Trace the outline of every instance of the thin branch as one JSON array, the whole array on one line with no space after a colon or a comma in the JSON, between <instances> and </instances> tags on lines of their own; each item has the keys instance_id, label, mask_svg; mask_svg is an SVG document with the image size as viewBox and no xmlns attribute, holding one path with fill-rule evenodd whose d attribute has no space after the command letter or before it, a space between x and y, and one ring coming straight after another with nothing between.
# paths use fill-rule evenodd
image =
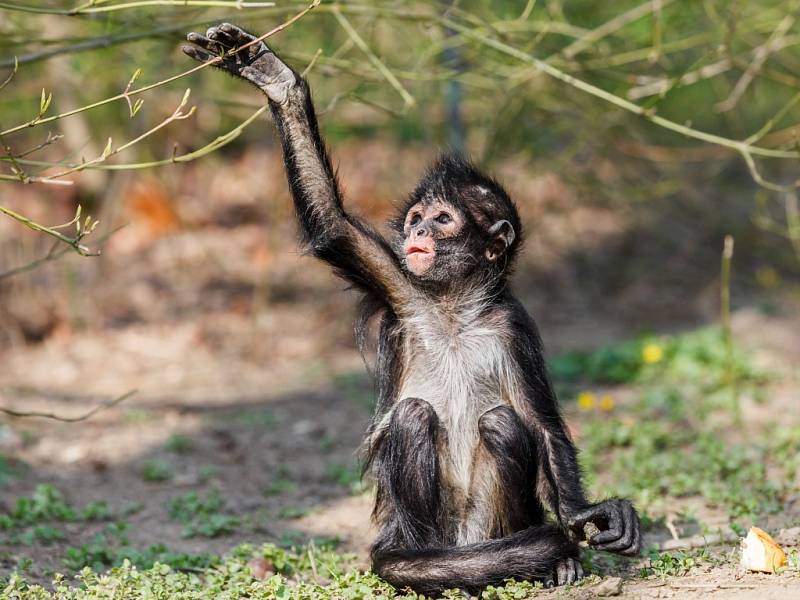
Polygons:
<instances>
[{"instance_id":1,"label":"thin branch","mask_svg":"<svg viewBox=\"0 0 800 600\"><path fill-rule=\"evenodd\" d=\"M771 131L774 126L795 106L800 99L800 92L798 92L776 113L756 132L745 140L748 144L752 144L758 141Z\"/></svg>"},{"instance_id":2,"label":"thin branch","mask_svg":"<svg viewBox=\"0 0 800 600\"><path fill-rule=\"evenodd\" d=\"M662 95L679 86L685 86L693 84L703 80L710 79L730 70L733 64L730 58L725 58L714 63L702 67L684 74L679 77L665 78L655 79L629 89L626 94L627 98L632 100L655 95Z\"/></svg>"},{"instance_id":3,"label":"thin branch","mask_svg":"<svg viewBox=\"0 0 800 600\"><path fill-rule=\"evenodd\" d=\"M512 46L450 20L444 19L447 25L478 42L531 65L542 72L573 87L639 116L659 126L691 138L719 145L742 153L775 158L800 158L800 152L772 149L752 145L740 140L736 140L694 129L686 125L682 125L658 115L653 110L649 110L615 95L594 85L570 75L548 63L534 57Z\"/></svg>"},{"instance_id":4,"label":"thin branch","mask_svg":"<svg viewBox=\"0 0 800 600\"><path fill-rule=\"evenodd\" d=\"M72 44L39 50L17 56L12 59L0 60L0 67L12 66L15 62L19 64L27 64L51 58L57 55L75 53L101 48L105 48L138 40L157 37L164 34L182 31L188 26L184 23L155 28L144 31L123 34L100 36Z\"/></svg>"},{"instance_id":5,"label":"thin branch","mask_svg":"<svg viewBox=\"0 0 800 600\"><path fill-rule=\"evenodd\" d=\"M113 5L99 6L103 2L88 2L72 9L63 9L29 6L0 2L0 9L19 12L68 16L86 14L103 13L138 8L145 6L167 6L190 7L217 7L242 9L271 7L275 6L275 2L244 2L240 0L136 0Z\"/></svg>"},{"instance_id":6,"label":"thin branch","mask_svg":"<svg viewBox=\"0 0 800 600\"><path fill-rule=\"evenodd\" d=\"M367 57L376 69L384 76L387 81L398 93L402 97L404 104L404 110L415 104L415 99L405 88L388 68L374 53L342 13L338 9L338 5L334 5L333 15L354 43Z\"/></svg>"},{"instance_id":7,"label":"thin branch","mask_svg":"<svg viewBox=\"0 0 800 600\"><path fill-rule=\"evenodd\" d=\"M616 16L573 42L561 51L561 54L568 59L571 59L578 54L601 39L621 29L627 25L638 20L643 17L655 13L657 8L660 9L671 4L673 0L662 0L660 6L656 6L651 0L648 0L642 4Z\"/></svg>"},{"instance_id":8,"label":"thin branch","mask_svg":"<svg viewBox=\"0 0 800 600\"><path fill-rule=\"evenodd\" d=\"M0 132L0 135L8 135L32 127L37 126L106 105L119 100L126 100L131 96L138 95L180 79L201 70L220 63L224 57L220 56L178 74L139 88L127 91L91 104L48 117L37 117L25 123ZM231 54L260 42L288 27L319 5L320 0L313 0L306 8L296 14L291 18L250 42L230 51Z\"/></svg>"},{"instance_id":9,"label":"thin branch","mask_svg":"<svg viewBox=\"0 0 800 600\"><path fill-rule=\"evenodd\" d=\"M209 154L226 145L238 137L244 130L248 126L261 115L265 113L269 107L265 104L244 121L226 133L219 136L198 150L182 155L174 155L167 159L136 163L127 163L110 165L81 163L77 164L66 164L32 160L19 160L21 164L44 167L66 167L70 168L85 165L85 168L92 170L134 170L145 169L177 163L192 161Z\"/></svg>"},{"instance_id":10,"label":"thin branch","mask_svg":"<svg viewBox=\"0 0 800 600\"><path fill-rule=\"evenodd\" d=\"M746 149L742 149L740 152L750 173L752 178L761 186L772 191L783 193L788 193L800 186L800 180L796 180L793 184L783 185L768 181L761 175L751 153Z\"/></svg>"},{"instance_id":11,"label":"thin branch","mask_svg":"<svg viewBox=\"0 0 800 600\"><path fill-rule=\"evenodd\" d=\"M777 50L782 42L787 32L795 22L795 18L790 15L786 15L781 21L765 43L757 48L753 52L753 60L737 83L727 99L717 104L717 109L721 112L726 112L731 110L735 107L746 90L756 75L761 69L771 53Z\"/></svg>"},{"instance_id":12,"label":"thin branch","mask_svg":"<svg viewBox=\"0 0 800 600\"><path fill-rule=\"evenodd\" d=\"M189 118L195 111L196 107L192 106L187 112L182 112L186 106L191 91L187 88L179 104L172 114L157 125L130 141L120 146L114 150L110 149L112 141L110 137L107 144L103 152L97 157L87 162L84 162L60 172L43 178L46 181L51 181L85 169L90 165L97 164L104 162L110 157L115 155L123 151L140 142L174 121L183 120Z\"/></svg>"},{"instance_id":13,"label":"thin branch","mask_svg":"<svg viewBox=\"0 0 800 600\"><path fill-rule=\"evenodd\" d=\"M0 413L17 418L43 418L68 423L73 423L83 421L88 419L100 412L115 407L138 392L138 390L130 390L124 394L97 406L82 415L75 417L64 417L53 413L33 411L18 411L11 409L0 407Z\"/></svg>"},{"instance_id":14,"label":"thin branch","mask_svg":"<svg viewBox=\"0 0 800 600\"><path fill-rule=\"evenodd\" d=\"M94 230L99 222L93 221L88 217L85 223L80 221L81 209L80 204L76 210L76 215L70 222L57 226L50 227L44 226L4 206L0 206L0 212L18 221L31 229L51 236L73 248L79 254L83 256L100 256L100 251L92 251L86 246L80 243L83 238ZM67 226L75 224L77 229L77 234L75 238L70 238L56 230Z\"/></svg>"},{"instance_id":15,"label":"thin branch","mask_svg":"<svg viewBox=\"0 0 800 600\"><path fill-rule=\"evenodd\" d=\"M12 71L4 81L0 85L0 91L2 91L14 78L18 71L19 65L19 59L15 56L13 60L13 67ZM1 65L4 66L11 66L9 65Z\"/></svg>"},{"instance_id":16,"label":"thin branch","mask_svg":"<svg viewBox=\"0 0 800 600\"><path fill-rule=\"evenodd\" d=\"M62 246L60 241L56 240L46 255L27 263L0 273L0 280L33 270L41 265L53 260L56 260L71 250L70 246Z\"/></svg>"},{"instance_id":17,"label":"thin branch","mask_svg":"<svg viewBox=\"0 0 800 600\"><path fill-rule=\"evenodd\" d=\"M72 248L69 246L62 246L60 241L56 240L51 248L46 255L27 263L0 273L0 280L31 271L48 262L57 260L69 252ZM100 237L97 241L98 245L102 244L118 231L127 225L121 225Z\"/></svg>"}]
</instances>

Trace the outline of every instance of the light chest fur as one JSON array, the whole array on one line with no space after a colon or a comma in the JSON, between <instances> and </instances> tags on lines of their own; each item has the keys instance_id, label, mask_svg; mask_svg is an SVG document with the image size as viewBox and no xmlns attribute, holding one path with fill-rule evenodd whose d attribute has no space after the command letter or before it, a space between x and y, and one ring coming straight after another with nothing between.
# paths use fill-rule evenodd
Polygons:
<instances>
[{"instance_id":1,"label":"light chest fur","mask_svg":"<svg viewBox=\"0 0 800 600\"><path fill-rule=\"evenodd\" d=\"M428 302L401 318L404 336L402 385L397 399L412 397L423 399L433 406L446 433L446 452L443 458L449 463L442 465L443 476L459 498L465 500L469 495L474 453L479 441L478 420L484 412L499 405L512 404L518 388L510 347L510 330L506 311L498 308L488 309L484 303L478 300L446 306L433 305Z\"/></svg>"}]
</instances>

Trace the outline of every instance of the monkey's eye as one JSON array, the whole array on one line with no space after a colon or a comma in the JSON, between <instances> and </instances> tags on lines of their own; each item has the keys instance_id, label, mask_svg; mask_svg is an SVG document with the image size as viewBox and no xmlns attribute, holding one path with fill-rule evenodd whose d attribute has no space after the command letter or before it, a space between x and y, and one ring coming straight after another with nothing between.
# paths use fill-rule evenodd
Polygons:
<instances>
[{"instance_id":1,"label":"monkey's eye","mask_svg":"<svg viewBox=\"0 0 800 600\"><path fill-rule=\"evenodd\" d=\"M420 223L422 219L420 215L419 214L415 214L412 218L409 224L411 227L415 226Z\"/></svg>"},{"instance_id":2,"label":"monkey's eye","mask_svg":"<svg viewBox=\"0 0 800 600\"><path fill-rule=\"evenodd\" d=\"M444 225L450 223L452 220L451 216L447 213L442 213L437 216L435 220L439 223Z\"/></svg>"}]
</instances>

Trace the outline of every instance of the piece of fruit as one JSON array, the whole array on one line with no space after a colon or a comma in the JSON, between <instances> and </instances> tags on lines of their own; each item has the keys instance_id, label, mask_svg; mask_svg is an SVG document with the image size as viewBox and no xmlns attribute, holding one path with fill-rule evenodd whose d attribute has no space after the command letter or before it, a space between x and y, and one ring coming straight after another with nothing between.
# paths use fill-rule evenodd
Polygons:
<instances>
[{"instance_id":1,"label":"piece of fruit","mask_svg":"<svg viewBox=\"0 0 800 600\"><path fill-rule=\"evenodd\" d=\"M746 537L742 542L742 552L741 565L745 570L773 573L779 568L787 564L786 554L769 534L757 527L751 527Z\"/></svg>"}]
</instances>

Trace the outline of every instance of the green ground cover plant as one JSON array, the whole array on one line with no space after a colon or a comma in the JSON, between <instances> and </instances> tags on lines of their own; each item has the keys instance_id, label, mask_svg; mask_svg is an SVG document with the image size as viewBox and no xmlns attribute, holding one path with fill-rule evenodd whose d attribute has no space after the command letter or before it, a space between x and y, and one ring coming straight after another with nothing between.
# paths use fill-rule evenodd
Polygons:
<instances>
[{"instance_id":1,"label":"green ground cover plant","mask_svg":"<svg viewBox=\"0 0 800 600\"><path fill-rule=\"evenodd\" d=\"M223 512L225 508L224 497L215 489L203 496L195 492L190 492L184 495L176 496L171 499L168 505L170 517L182 523L184 537L207 537L211 538L232 533L238 526L241 520L237 517Z\"/></svg>"},{"instance_id":2,"label":"green ground cover plant","mask_svg":"<svg viewBox=\"0 0 800 600\"><path fill-rule=\"evenodd\" d=\"M724 351L720 331L710 329L674 336L651 336L586 353L571 354L554 360L557 383L580 391L575 408L580 414L579 442L584 469L593 495L630 495L642 511L646 529L663 526L663 513L681 497L697 497L728 514L731 529L740 533L763 515L779 512L793 488L800 461L800 430L775 425L770 436L754 440L739 436L730 402L732 392L757 399L758 386L773 376L755 368L746 353ZM239 546L226 556L175 552L162 543L134 549L128 539L126 522L109 523L90 543L66 548L63 563L66 571L78 575L56 575L51 588L32 585L19 572L6 580L0 599L202 598L206 597L310 599L359 598L419 598L414 594L396 590L376 576L353 568L353 557L335 552L336 540L318 541L305 547L304 535L286 532L279 545ZM20 543L53 543L63 538L58 522L109 519L113 513L104 502L72 507L54 487L42 485L29 497L20 498L0 523ZM205 493L193 492L174 496L166 506L170 518L182 524L185 537L215 537L228 534L244 524L242 517L228 513L222 493L214 489ZM706 549L660 553L652 548L637 572L641 578L683 577L694 570L731 562L733 554L713 555ZM632 573L629 561L600 552L584 551L583 562L588 573ZM511 581L482 591L481 599L504 600L535 596L541 585ZM358 482L350 465L329 462L326 476L351 489ZM297 489L284 466L265 494L274 495ZM310 509L292 505L279 510L282 519L305 515ZM255 558L269 566L265 577L255 577L250 565ZM679 520L703 527L691 512L679 514ZM181 441L167 444L172 452L187 451ZM618 385L624 385L627 395L623 401L615 398ZM790 552L788 569L797 569L797 554ZM598 577L590 577L581 585L593 585Z\"/></svg>"}]
</instances>

